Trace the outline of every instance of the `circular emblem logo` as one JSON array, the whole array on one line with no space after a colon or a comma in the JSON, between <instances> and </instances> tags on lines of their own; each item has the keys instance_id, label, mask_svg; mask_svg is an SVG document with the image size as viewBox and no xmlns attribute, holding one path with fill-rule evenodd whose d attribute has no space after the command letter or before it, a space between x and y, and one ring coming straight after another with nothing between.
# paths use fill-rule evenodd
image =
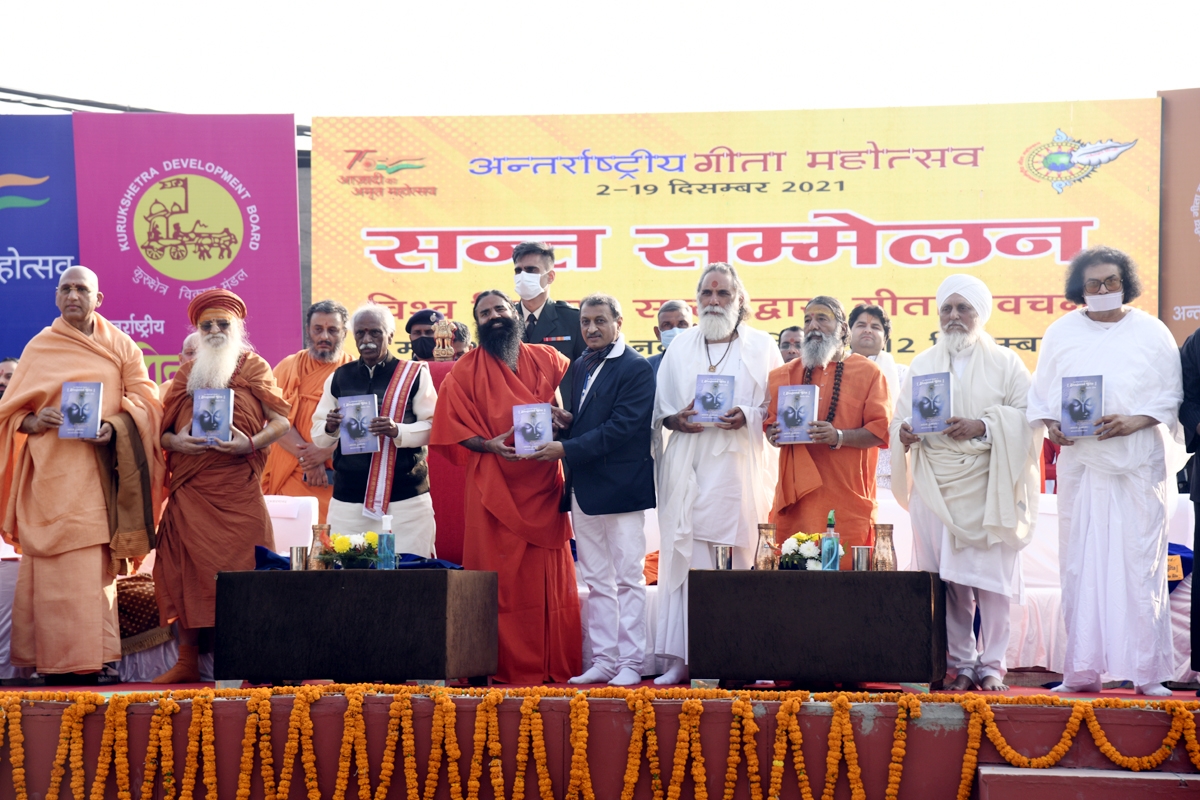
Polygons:
<instances>
[{"instance_id":1,"label":"circular emblem logo","mask_svg":"<svg viewBox=\"0 0 1200 800\"><path fill-rule=\"evenodd\" d=\"M1035 178L1053 183L1073 183L1084 178L1093 170L1094 166L1075 162L1072 158L1072 153L1081 148L1083 143L1071 140L1063 142L1053 142L1034 146L1026 154L1024 164L1025 170Z\"/></svg>"},{"instance_id":2,"label":"circular emblem logo","mask_svg":"<svg viewBox=\"0 0 1200 800\"><path fill-rule=\"evenodd\" d=\"M151 266L169 277L186 281L208 279L228 267L239 251L244 231L241 211L234 197L217 182L199 174L179 174L153 184L139 199L135 212L134 231L137 244Z\"/></svg>"}]
</instances>

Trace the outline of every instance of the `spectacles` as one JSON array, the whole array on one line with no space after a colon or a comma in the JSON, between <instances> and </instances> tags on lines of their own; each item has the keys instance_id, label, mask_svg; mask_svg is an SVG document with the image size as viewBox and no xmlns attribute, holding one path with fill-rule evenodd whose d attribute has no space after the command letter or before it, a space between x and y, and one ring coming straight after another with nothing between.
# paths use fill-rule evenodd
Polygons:
<instances>
[{"instance_id":1,"label":"spectacles","mask_svg":"<svg viewBox=\"0 0 1200 800\"><path fill-rule=\"evenodd\" d=\"M1084 282L1085 293L1090 294L1098 294L1102 285L1110 292L1115 292L1122 289L1122 279L1117 275L1112 275L1102 281L1095 279L1090 279Z\"/></svg>"},{"instance_id":2,"label":"spectacles","mask_svg":"<svg viewBox=\"0 0 1200 800\"><path fill-rule=\"evenodd\" d=\"M231 325L231 320L217 319L219 320L212 320L201 323L199 327L204 333L212 332L218 329L223 332L227 331Z\"/></svg>"}]
</instances>

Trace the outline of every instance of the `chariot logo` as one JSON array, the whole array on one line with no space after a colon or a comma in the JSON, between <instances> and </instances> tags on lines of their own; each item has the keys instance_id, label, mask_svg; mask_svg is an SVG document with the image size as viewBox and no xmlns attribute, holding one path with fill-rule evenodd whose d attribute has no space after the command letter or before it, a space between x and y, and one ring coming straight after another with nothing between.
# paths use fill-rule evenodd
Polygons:
<instances>
[{"instance_id":1,"label":"chariot logo","mask_svg":"<svg viewBox=\"0 0 1200 800\"><path fill-rule=\"evenodd\" d=\"M133 222L136 244L153 267L167 276L181 280L203 280L222 272L236 256L242 244L244 235L242 210L232 193L214 180L199 174L178 174L151 184L138 201Z\"/></svg>"}]
</instances>

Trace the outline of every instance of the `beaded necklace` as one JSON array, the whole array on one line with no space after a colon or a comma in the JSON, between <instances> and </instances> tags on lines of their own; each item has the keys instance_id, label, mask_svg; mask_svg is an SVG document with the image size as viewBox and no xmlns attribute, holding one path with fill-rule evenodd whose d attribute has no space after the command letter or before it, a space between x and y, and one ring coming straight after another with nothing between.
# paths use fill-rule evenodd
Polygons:
<instances>
[{"instance_id":1,"label":"beaded necklace","mask_svg":"<svg viewBox=\"0 0 1200 800\"><path fill-rule=\"evenodd\" d=\"M826 422L832 423L835 416L838 403L844 367L844 360L839 360L835 371L833 387L831 392L829 409L825 419ZM806 367L804 373L803 384L810 384L812 380L813 367Z\"/></svg>"}]
</instances>

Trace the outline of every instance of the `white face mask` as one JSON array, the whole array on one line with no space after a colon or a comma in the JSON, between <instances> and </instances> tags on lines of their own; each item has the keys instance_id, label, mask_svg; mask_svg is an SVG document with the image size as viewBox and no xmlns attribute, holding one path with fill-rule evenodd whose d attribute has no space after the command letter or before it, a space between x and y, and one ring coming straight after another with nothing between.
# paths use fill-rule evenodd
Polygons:
<instances>
[{"instance_id":1,"label":"white face mask","mask_svg":"<svg viewBox=\"0 0 1200 800\"><path fill-rule=\"evenodd\" d=\"M676 328L672 328L672 329L661 331L660 335L662 348L663 347L664 351L668 348L672 340L679 334L682 329Z\"/></svg>"},{"instance_id":2,"label":"white face mask","mask_svg":"<svg viewBox=\"0 0 1200 800\"><path fill-rule=\"evenodd\" d=\"M1123 291L1117 291L1104 294L1086 295L1084 298L1089 311L1100 312L1106 312L1118 309L1123 305Z\"/></svg>"},{"instance_id":3,"label":"white face mask","mask_svg":"<svg viewBox=\"0 0 1200 800\"><path fill-rule=\"evenodd\" d=\"M521 299L526 301L531 300L536 297L544 291L541 281L542 274L522 272L515 275L515 291Z\"/></svg>"}]
</instances>

